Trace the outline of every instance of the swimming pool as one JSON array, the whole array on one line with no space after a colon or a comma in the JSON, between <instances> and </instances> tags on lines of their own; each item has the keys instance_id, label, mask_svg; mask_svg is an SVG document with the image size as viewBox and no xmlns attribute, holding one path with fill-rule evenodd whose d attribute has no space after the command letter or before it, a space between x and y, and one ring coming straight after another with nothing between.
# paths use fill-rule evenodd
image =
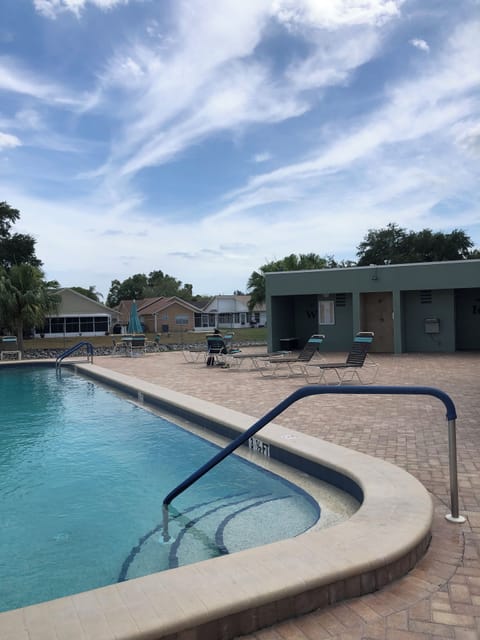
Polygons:
<instances>
[{"instance_id":1,"label":"swimming pool","mask_svg":"<svg viewBox=\"0 0 480 640\"><path fill-rule=\"evenodd\" d=\"M336 526L319 529L315 526L299 536L115 584L36 605L0 613L0 638L7 640L41 640L83 638L93 640L138 640L142 638L193 637L223 640L254 632L261 628L339 601L375 591L408 572L423 555L428 546L433 515L432 501L425 489L413 476L387 462L272 423L262 429L261 440L270 447L271 457L266 460L267 466L279 459L298 470L302 479L326 477L335 481L349 480L351 487L361 491L363 499L359 510ZM103 365L73 363L82 374L114 386L133 397L183 416L195 416L195 422L210 428L242 433L255 422L255 417L161 386L158 376L151 376L149 382L131 373L110 370L108 357ZM165 354L165 375L183 362L182 354ZM252 458L260 462L263 457L252 450ZM0 368L19 366L13 363L1 363ZM34 362L20 363L30 367Z\"/></svg>"},{"instance_id":2,"label":"swimming pool","mask_svg":"<svg viewBox=\"0 0 480 640\"><path fill-rule=\"evenodd\" d=\"M320 508L310 495L292 483L237 456L231 456L175 501L169 528L170 540L166 544L162 536L162 500L166 493L215 453L216 445L121 397L118 393L65 369L59 378L53 368L20 366L0 369L0 396L2 400L3 417L0 432L0 493L2 508L2 525L0 529L0 610L6 610L87 590L298 535L313 526L320 516Z\"/></svg>"}]
</instances>

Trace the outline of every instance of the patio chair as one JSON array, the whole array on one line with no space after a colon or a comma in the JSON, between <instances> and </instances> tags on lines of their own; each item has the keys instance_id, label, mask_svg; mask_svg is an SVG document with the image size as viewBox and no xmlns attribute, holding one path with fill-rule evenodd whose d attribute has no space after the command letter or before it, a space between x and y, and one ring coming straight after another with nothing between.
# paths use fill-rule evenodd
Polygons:
<instances>
[{"instance_id":1,"label":"patio chair","mask_svg":"<svg viewBox=\"0 0 480 640\"><path fill-rule=\"evenodd\" d=\"M301 351L296 355L280 355L267 358L259 358L252 360L255 368L265 377L290 377L298 375L304 375L303 370L304 365L309 362L318 351L326 336L322 334L312 334Z\"/></svg>"},{"instance_id":2,"label":"patio chair","mask_svg":"<svg viewBox=\"0 0 480 640\"><path fill-rule=\"evenodd\" d=\"M303 368L303 371L307 382L317 384L329 384L326 377L327 372L332 371L336 376L332 384L338 384L351 383L356 381L360 384L373 384L376 378L378 371L378 365L371 359L367 360L368 351L373 341L374 336L374 332L358 332L355 337L351 349L346 358L345 362L339 363L327 363L309 364ZM370 375L368 377L364 375L367 370Z\"/></svg>"},{"instance_id":3,"label":"patio chair","mask_svg":"<svg viewBox=\"0 0 480 640\"><path fill-rule=\"evenodd\" d=\"M252 370L256 368L255 365L254 360L258 358L269 359L280 356L289 356L291 353L291 351L281 350L280 351L270 352L264 351L260 352L244 353L233 354L233 362L234 366L238 369L242 368L244 363L250 361Z\"/></svg>"},{"instance_id":4,"label":"patio chair","mask_svg":"<svg viewBox=\"0 0 480 640\"><path fill-rule=\"evenodd\" d=\"M194 363L198 362L201 358L207 354L207 345L199 345L191 346L191 345L185 347L182 351L184 358L187 363Z\"/></svg>"},{"instance_id":5,"label":"patio chair","mask_svg":"<svg viewBox=\"0 0 480 640\"><path fill-rule=\"evenodd\" d=\"M137 355L145 355L147 343L145 335L124 335L118 343L115 339L112 340L113 346L112 355L118 355L130 357Z\"/></svg>"},{"instance_id":6,"label":"patio chair","mask_svg":"<svg viewBox=\"0 0 480 640\"><path fill-rule=\"evenodd\" d=\"M141 356L145 355L146 351L146 335L135 335L131 337L130 350L130 356Z\"/></svg>"},{"instance_id":7,"label":"patio chair","mask_svg":"<svg viewBox=\"0 0 480 640\"><path fill-rule=\"evenodd\" d=\"M21 352L18 348L17 337L15 336L2 336L0 343L0 360L21 359Z\"/></svg>"},{"instance_id":8,"label":"patio chair","mask_svg":"<svg viewBox=\"0 0 480 640\"><path fill-rule=\"evenodd\" d=\"M207 336L207 341L206 362L207 366L213 366L217 365L228 366L227 357L240 352L240 350L235 348L231 344L231 335L227 341L220 335L215 334Z\"/></svg>"}]
</instances>

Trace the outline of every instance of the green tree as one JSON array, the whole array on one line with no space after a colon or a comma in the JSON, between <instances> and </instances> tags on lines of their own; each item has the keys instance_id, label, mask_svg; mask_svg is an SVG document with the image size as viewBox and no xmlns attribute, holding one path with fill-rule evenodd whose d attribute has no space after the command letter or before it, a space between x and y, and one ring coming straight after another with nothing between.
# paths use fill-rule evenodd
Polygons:
<instances>
[{"instance_id":1,"label":"green tree","mask_svg":"<svg viewBox=\"0 0 480 640\"><path fill-rule=\"evenodd\" d=\"M147 286L144 292L144 297L158 297L162 296L169 297L175 296L180 297L186 300L191 300L192 296L192 285L188 284L183 285L181 281L167 274L165 274L160 270L149 272Z\"/></svg>"},{"instance_id":2,"label":"green tree","mask_svg":"<svg viewBox=\"0 0 480 640\"><path fill-rule=\"evenodd\" d=\"M20 214L19 210L12 208L7 202L3 201L4 202L0 202L0 238L9 236L11 227L14 223L18 221L20 217Z\"/></svg>"},{"instance_id":3,"label":"green tree","mask_svg":"<svg viewBox=\"0 0 480 640\"><path fill-rule=\"evenodd\" d=\"M144 292L146 290L148 282L147 278L145 274L136 274L122 281L116 280L112 281L110 290L107 299L107 305L110 307L115 307L123 300L142 299L145 297Z\"/></svg>"},{"instance_id":4,"label":"green tree","mask_svg":"<svg viewBox=\"0 0 480 640\"><path fill-rule=\"evenodd\" d=\"M264 303L266 298L265 285L265 274L269 272L305 270L330 268L328 267L337 266L332 257L323 258L313 252L308 254L291 254L280 260L270 262L262 266L251 274L247 283L247 289L250 293L249 310L252 311L255 306Z\"/></svg>"},{"instance_id":5,"label":"green tree","mask_svg":"<svg viewBox=\"0 0 480 640\"><path fill-rule=\"evenodd\" d=\"M111 283L109 292L107 296L106 305L111 308L115 308L119 304L121 300L119 296L120 289L121 283L118 279L114 279Z\"/></svg>"},{"instance_id":6,"label":"green tree","mask_svg":"<svg viewBox=\"0 0 480 640\"><path fill-rule=\"evenodd\" d=\"M394 223L389 223L385 229L370 229L364 239L357 247L358 266L366 266L372 264L380 265L385 264L396 264L469 259L476 254L471 251L473 243L463 230L455 229L450 233L434 232L429 229L424 229L418 232L408 231Z\"/></svg>"},{"instance_id":7,"label":"green tree","mask_svg":"<svg viewBox=\"0 0 480 640\"><path fill-rule=\"evenodd\" d=\"M182 288L178 293L178 297L182 298L183 300L191 302L194 298L193 293L193 285L188 283L185 283Z\"/></svg>"},{"instance_id":8,"label":"green tree","mask_svg":"<svg viewBox=\"0 0 480 640\"><path fill-rule=\"evenodd\" d=\"M265 273L268 271L267 266L269 265L264 265L259 271L255 271L251 274L247 283L247 288L250 292L250 299L248 305L249 310L252 311L256 306L264 303L266 298L265 285Z\"/></svg>"},{"instance_id":9,"label":"green tree","mask_svg":"<svg viewBox=\"0 0 480 640\"><path fill-rule=\"evenodd\" d=\"M0 202L0 266L8 269L17 264L27 263L37 267L42 267L42 262L35 256L35 248L36 240L29 234L12 233L11 229L13 224L17 222L20 218L20 211L11 207L7 202Z\"/></svg>"},{"instance_id":10,"label":"green tree","mask_svg":"<svg viewBox=\"0 0 480 640\"><path fill-rule=\"evenodd\" d=\"M425 229L417 233L411 231L409 235L411 245L413 250L412 255L414 262L446 261L466 259L470 258L470 251L473 246L472 240L467 236L463 230L455 229L449 233L433 232L429 229Z\"/></svg>"},{"instance_id":11,"label":"green tree","mask_svg":"<svg viewBox=\"0 0 480 640\"><path fill-rule=\"evenodd\" d=\"M43 271L38 267L28 264L19 264L11 267L8 271L4 268L0 268L0 316L4 325L17 336L19 350L23 351L23 335L24 329L31 328L35 326L43 326L47 314L54 313L60 302L60 297L58 293L58 282L45 282Z\"/></svg>"},{"instance_id":12,"label":"green tree","mask_svg":"<svg viewBox=\"0 0 480 640\"><path fill-rule=\"evenodd\" d=\"M189 283L184 284L179 280L159 270L149 272L148 277L144 274L137 274L128 278L122 282L115 280L112 281L106 304L111 307L116 307L123 300L138 299L160 297L171 297L176 296L188 301L194 300L193 291L193 286Z\"/></svg>"},{"instance_id":13,"label":"green tree","mask_svg":"<svg viewBox=\"0 0 480 640\"><path fill-rule=\"evenodd\" d=\"M408 235L406 230L401 228L396 223L389 223L385 229L370 229L364 239L357 247L358 266L366 266L373 264L380 265L390 263L394 264L408 262L410 250L408 246Z\"/></svg>"}]
</instances>

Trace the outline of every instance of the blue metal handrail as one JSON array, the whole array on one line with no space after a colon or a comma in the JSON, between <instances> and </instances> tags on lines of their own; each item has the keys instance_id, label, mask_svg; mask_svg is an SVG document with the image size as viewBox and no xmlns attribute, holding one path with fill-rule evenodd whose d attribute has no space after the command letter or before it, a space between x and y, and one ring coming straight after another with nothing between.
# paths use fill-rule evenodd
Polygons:
<instances>
[{"instance_id":1,"label":"blue metal handrail","mask_svg":"<svg viewBox=\"0 0 480 640\"><path fill-rule=\"evenodd\" d=\"M87 361L93 362L94 348L92 343L86 341L82 341L71 347L65 351L56 358L56 369L60 366L63 359L71 355L83 347L86 347L87 355Z\"/></svg>"},{"instance_id":2,"label":"blue metal handrail","mask_svg":"<svg viewBox=\"0 0 480 640\"><path fill-rule=\"evenodd\" d=\"M365 395L428 395L436 397L445 405L448 424L450 485L451 499L451 513L445 517L449 520L455 522L465 522L464 516L459 516L456 443L456 428L455 423L457 415L454 403L446 393L436 388L420 386L367 386L332 387L317 385L309 385L298 389L266 414L201 467L175 488L164 498L163 505L164 523L168 523L168 506L172 500L183 492L245 442L267 424L297 401L308 396L324 394L335 394L344 395L348 394Z\"/></svg>"}]
</instances>

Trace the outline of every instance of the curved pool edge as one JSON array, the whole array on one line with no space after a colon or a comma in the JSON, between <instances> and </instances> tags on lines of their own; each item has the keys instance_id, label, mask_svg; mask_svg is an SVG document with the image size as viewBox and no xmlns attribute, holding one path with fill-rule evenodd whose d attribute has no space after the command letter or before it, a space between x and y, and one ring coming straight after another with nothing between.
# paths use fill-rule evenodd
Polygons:
<instances>
[{"instance_id":1,"label":"curved pool edge","mask_svg":"<svg viewBox=\"0 0 480 640\"><path fill-rule=\"evenodd\" d=\"M432 501L425 488L412 475L389 463L271 423L260 432L259 437L285 454L331 470L350 479L361 489L364 498L361 507L350 519L329 529L309 531L298 537L55 600L0 614L0 636L20 640L30 638L28 631L35 629L35 638L100 638L121 640L194 637L198 639L232 638L341 600L372 592L407 573L423 555L429 544L433 513ZM81 372L130 393L195 416L199 419L228 426L235 432L247 430L256 418L93 365L75 365Z\"/></svg>"}]
</instances>

